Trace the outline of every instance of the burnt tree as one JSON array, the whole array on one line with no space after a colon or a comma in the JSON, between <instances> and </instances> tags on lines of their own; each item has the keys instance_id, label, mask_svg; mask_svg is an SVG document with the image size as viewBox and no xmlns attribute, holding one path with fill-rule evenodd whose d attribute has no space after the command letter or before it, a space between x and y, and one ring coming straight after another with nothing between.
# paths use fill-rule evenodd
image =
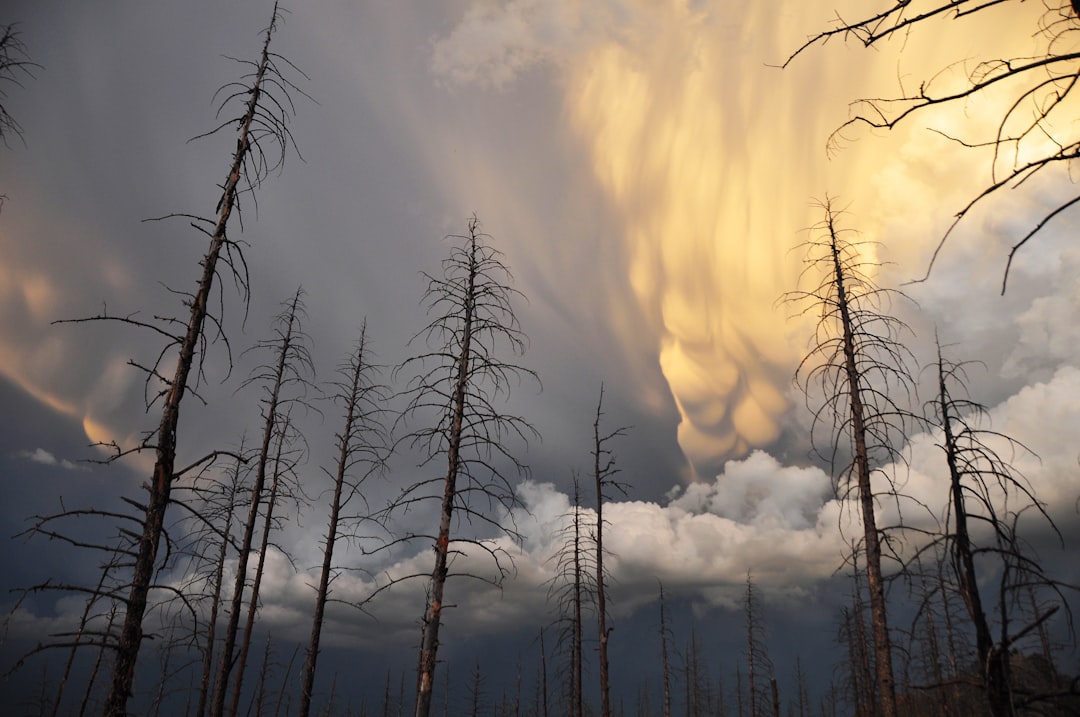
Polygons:
<instances>
[{"instance_id":1,"label":"burnt tree","mask_svg":"<svg viewBox=\"0 0 1080 717\"><path fill-rule=\"evenodd\" d=\"M787 299L804 306L804 313L817 314L817 325L810 351L797 368L796 381L804 392L814 414L812 437L817 451L832 464L838 497L858 506L870 607L878 697L883 717L896 717L897 707L883 568L883 546L900 531L879 528L875 509L882 498L900 502L899 487L886 467L900 460L899 447L904 444L910 413L893 398L899 392L909 399L914 387L908 365L911 355L898 339L907 326L886 311L898 293L877 286L872 275L878 268L867 243L850 241L837 223L837 214L827 200L822 206L825 218L812 229L812 237L806 244L806 265L801 282L809 282L809 288L788 294ZM824 427L827 437L823 441L820 433Z\"/></svg>"},{"instance_id":2,"label":"burnt tree","mask_svg":"<svg viewBox=\"0 0 1080 717\"><path fill-rule=\"evenodd\" d=\"M427 275L426 307L431 321L413 339L425 341L427 348L398 367L395 373L415 372L406 389L408 401L402 420L413 425L403 440L422 454L421 468L445 460L445 469L437 477L423 478L407 487L388 509L390 513L434 500L440 502L436 532L430 536L435 554L430 580L430 593L423 621L415 714L419 717L429 716L444 606L444 595L452 556L460 552L453 544L477 546L493 559L498 580L507 573L509 556L493 543L471 534L451 534L462 521L504 534L506 529L499 519L518 503L510 476L526 474L528 468L511 453L511 442L525 443L537 433L524 418L509 413L501 405L508 399L511 386L536 374L500 356L500 350L520 357L527 343L512 306L522 295L512 287L512 275L475 216L468 220L465 234L448 236L456 244L442 264L442 276Z\"/></svg>"}]
</instances>

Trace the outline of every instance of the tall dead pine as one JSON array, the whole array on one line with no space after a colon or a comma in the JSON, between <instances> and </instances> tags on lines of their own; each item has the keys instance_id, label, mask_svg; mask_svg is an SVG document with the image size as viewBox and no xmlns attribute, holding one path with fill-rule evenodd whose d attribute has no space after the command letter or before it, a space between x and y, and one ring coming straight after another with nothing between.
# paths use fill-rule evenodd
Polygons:
<instances>
[{"instance_id":1,"label":"tall dead pine","mask_svg":"<svg viewBox=\"0 0 1080 717\"><path fill-rule=\"evenodd\" d=\"M625 434L626 428L619 428L610 432L601 432L604 390L601 386L593 429L593 472L596 496L595 561L596 575L595 582L599 648L599 670L601 697L601 717L611 717L609 678L608 641L612 630L607 623L606 578L604 563L603 533L604 529L603 507L606 491L613 488L625 495L625 487L614 478L619 471L616 465L614 455L608 445L612 440Z\"/></svg>"},{"instance_id":2,"label":"tall dead pine","mask_svg":"<svg viewBox=\"0 0 1080 717\"><path fill-rule=\"evenodd\" d=\"M438 527L432 538L435 556L430 582L430 595L425 613L417 684L416 717L429 717L450 558L453 553L451 533L458 521L476 521L503 531L503 527L488 512L493 506L508 511L517 503L510 475L525 473L526 467L511 453L511 440L526 441L537 434L528 422L497 405L508 397L511 385L536 374L497 355L500 349L519 357L527 345L513 310L513 303L521 294L511 286L512 278L500 252L490 245L491 237L481 231L479 220L473 215L464 234L448 237L456 242L440 276L429 275L425 301L431 321L414 339L424 339L428 348L398 367L398 371L416 371L407 388L409 399L403 419L431 421L428 425L410 430L406 440L423 455L421 466L443 459L446 467L440 477L424 479L406 488L390 510L405 509L419 501L438 500L440 504ZM462 535L492 556L499 576L504 575L509 557L492 543Z\"/></svg>"},{"instance_id":3,"label":"tall dead pine","mask_svg":"<svg viewBox=\"0 0 1080 717\"><path fill-rule=\"evenodd\" d=\"M155 368L149 375L163 382L160 425L140 448L155 450L155 463L148 491L144 519L121 631L116 647L111 686L104 713L110 717L126 716L143 634L143 621L152 584L174 477L180 408L204 341L204 326L211 314L209 308L214 283L223 264L234 279L247 288L239 245L227 235L229 221L238 206L238 196L245 188L254 189L268 173L279 168L291 138L286 122L291 105L285 93L294 87L278 70L279 57L270 51L270 42L280 20L276 3L270 24L266 29L259 61L248 63L253 69L243 82L229 86L223 106L230 106L232 100L244 101L242 115L226 120L212 133L228 127L238 127L236 146L217 205L215 220L198 220L192 224L210 237L210 244L201 261L202 271L196 290L186 301L190 311L184 333L173 335L155 325L146 326L168 337L177 354L171 378Z\"/></svg>"},{"instance_id":4,"label":"tall dead pine","mask_svg":"<svg viewBox=\"0 0 1080 717\"><path fill-rule=\"evenodd\" d=\"M838 497L858 505L870 606L876 674L881 713L885 717L896 717L897 706L882 562L883 531L878 527L875 507L881 497L900 500L894 480L880 468L895 461L905 436L907 412L891 396L899 391L907 397L912 391L911 373L907 366L910 355L897 338L906 325L885 312L896 292L878 287L871 276L879 266L867 256L873 247L868 243L849 241L836 222L837 214L827 201L823 204L825 219L812 229L802 281L810 281L810 288L790 293L787 299L804 305L804 313L818 313L817 329L808 355L800 364L795 375L809 402L820 401L814 410L814 442L819 452L833 464ZM886 487L876 494L874 476ZM828 428L823 450L819 430ZM835 465L842 455L842 468Z\"/></svg>"},{"instance_id":5,"label":"tall dead pine","mask_svg":"<svg viewBox=\"0 0 1080 717\"><path fill-rule=\"evenodd\" d=\"M304 317L303 292L299 287L276 318L273 338L261 342L255 347L270 353L270 361L259 366L244 384L258 384L264 395L261 401L262 431L259 450L255 463L248 510L239 547L228 622L225 632L211 711L212 717L221 717L224 713L230 675L236 670L230 714L237 715L246 661L250 647L261 580L273 519L273 512L281 487L283 475L290 470L290 444L297 442L289 416L292 406L304 403L314 370L302 323ZM261 538L247 609L243 637L238 646L240 614L243 610L250 556L255 544L260 516L263 520Z\"/></svg>"},{"instance_id":6,"label":"tall dead pine","mask_svg":"<svg viewBox=\"0 0 1080 717\"><path fill-rule=\"evenodd\" d=\"M659 628L661 652L662 685L663 699L663 717L671 717L671 688L668 649L668 640L670 636L670 629L667 622L666 605L664 595L663 584L659 583Z\"/></svg>"},{"instance_id":7,"label":"tall dead pine","mask_svg":"<svg viewBox=\"0 0 1080 717\"><path fill-rule=\"evenodd\" d=\"M344 411L341 432L336 435L337 463L334 473L322 562L317 585L311 632L301 685L300 717L308 717L311 707L322 630L334 572L334 549L340 537L351 537L348 528L364 516L347 516L349 506L357 502L367 506L360 489L365 480L384 466L387 440L383 427L379 419L384 410L386 392L383 387L375 382L375 366L371 363L365 322L352 354L339 370L341 380L335 384L336 392L333 399Z\"/></svg>"},{"instance_id":8,"label":"tall dead pine","mask_svg":"<svg viewBox=\"0 0 1080 717\"><path fill-rule=\"evenodd\" d=\"M1017 530L1022 513L1040 517L1060 541L1061 534L1028 482L993 445L1014 451L1027 449L1000 433L981 426L987 419L987 409L967 396L965 366L944 358L939 343L935 372L937 395L927 406L928 422L939 429L949 477L949 507L944 518L945 532L931 547L944 544L947 563L975 634L975 646L981 680L991 716L1008 717L1017 713L1010 655L1018 651L1017 643L1032 632L1040 635L1039 646L1045 655L1050 652L1040 629L1051 614L1067 604L1060 592L1061 586L1046 574L1036 555L1028 548ZM996 604L988 609L979 588L992 576L997 577ZM1055 605L1046 611L1041 610L1033 594L1048 590ZM1047 669L1054 674L1051 661Z\"/></svg>"}]
</instances>

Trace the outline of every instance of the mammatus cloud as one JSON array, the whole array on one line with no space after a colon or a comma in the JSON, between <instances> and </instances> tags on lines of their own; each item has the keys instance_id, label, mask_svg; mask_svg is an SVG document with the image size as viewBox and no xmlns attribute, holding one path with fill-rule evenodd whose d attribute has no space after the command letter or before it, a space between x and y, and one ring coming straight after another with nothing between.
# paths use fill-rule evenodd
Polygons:
<instances>
[{"instance_id":1,"label":"mammatus cloud","mask_svg":"<svg viewBox=\"0 0 1080 717\"><path fill-rule=\"evenodd\" d=\"M542 63L557 68L569 123L590 158L593 175L625 222L622 239L638 313L626 333L654 335L657 359L680 414L679 443L692 464L702 468L774 443L785 427L791 405L788 396L792 371L806 349L807 324L790 318L776 300L795 287L803 255L791 249L801 240L800 231L821 219L810 210L811 198L840 193L869 239L878 239L890 222L919 223L923 231L904 232L905 280L920 271L945 224L927 225L911 208L935 206L942 198L941 186L966 186L943 176L941 154L913 156L910 149L925 146L925 130L914 143L906 127L885 140L874 138L827 161L823 149L830 131L846 119L842 113L849 100L895 86L898 64L906 75L949 64L947 52L931 39L916 38L906 52L897 43L859 56L858 62L826 52L808 53L783 73L765 64L781 62L811 28L828 21L829 12L811 4L793 9L762 4L624 1L597 3L592 11L571 0L535 0L497 4L474 3L453 30L434 44L433 70L445 79L504 87L526 69ZM956 154L943 164L969 181L980 157L956 152L958 145L932 135ZM941 119L940 130L957 131L956 117ZM952 205L963 206L964 190L956 191ZM998 25L1011 19L998 14L988 21ZM844 62L844 73L829 70L835 62Z\"/></svg>"},{"instance_id":2,"label":"mammatus cloud","mask_svg":"<svg viewBox=\"0 0 1080 717\"><path fill-rule=\"evenodd\" d=\"M435 69L455 79L503 83L523 68L512 48L526 48L533 57L538 46L560 63L568 119L590 156L594 175L623 216L630 282L641 315L633 330L654 333L659 364L680 412L679 443L693 463L703 466L776 440L788 403L784 395L793 363L792 328L773 307L777 298L793 285L799 265L787 255L792 241L784 203L762 191L748 175L752 160L767 164L767 157L750 157L755 113L769 110L729 71L733 55L746 48L732 48L734 27L760 22L753 9L735 8L736 17L722 19L681 3L607 3L607 24L590 23L572 2L532 2L470 11L456 30L435 46ZM558 33L540 33L520 17L539 14L568 21ZM484 27L501 46L465 45L463 33L478 33Z\"/></svg>"}]
</instances>

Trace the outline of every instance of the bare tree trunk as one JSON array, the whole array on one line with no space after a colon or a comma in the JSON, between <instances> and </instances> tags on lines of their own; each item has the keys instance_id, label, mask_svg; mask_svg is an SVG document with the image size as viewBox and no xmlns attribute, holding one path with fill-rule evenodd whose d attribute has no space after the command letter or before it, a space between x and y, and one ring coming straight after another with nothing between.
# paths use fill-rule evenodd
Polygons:
<instances>
[{"instance_id":1,"label":"bare tree trunk","mask_svg":"<svg viewBox=\"0 0 1080 717\"><path fill-rule=\"evenodd\" d=\"M805 674L801 664L801 656L797 655L796 658L795 677L796 695L797 702L796 706L797 712L797 717L809 717L808 712L810 708L809 701L808 687Z\"/></svg>"},{"instance_id":2,"label":"bare tree trunk","mask_svg":"<svg viewBox=\"0 0 1080 717\"><path fill-rule=\"evenodd\" d=\"M90 699L103 663L107 649L106 645L102 643L90 673L80 705L79 713L79 717L85 717L89 706ZM105 634L110 634L113 627L116 621L117 613L115 603L110 609L108 621L105 630Z\"/></svg>"},{"instance_id":3,"label":"bare tree trunk","mask_svg":"<svg viewBox=\"0 0 1080 717\"><path fill-rule=\"evenodd\" d=\"M623 435L625 429L620 428L609 434L603 435L600 431L604 391L602 384L593 427L593 463L597 508L595 542L596 560L596 598L599 647L599 669L601 696L601 717L611 717L611 704L610 699L608 645L611 630L607 624L606 597L606 576L604 570L603 532L604 528L603 507L605 496L604 486L614 486L621 491L625 492L619 484L614 481L614 477L618 470L615 466L613 454L605 445L614 438Z\"/></svg>"},{"instance_id":4,"label":"bare tree trunk","mask_svg":"<svg viewBox=\"0 0 1080 717\"><path fill-rule=\"evenodd\" d=\"M867 712L873 712L877 693L871 652L867 649L868 643L863 615L865 608L863 601L861 583L859 570L856 561L853 565L853 576L852 647L854 651L853 670L857 671L858 677L857 692L855 696L858 704L862 705L861 709Z\"/></svg>"},{"instance_id":5,"label":"bare tree trunk","mask_svg":"<svg viewBox=\"0 0 1080 717\"><path fill-rule=\"evenodd\" d=\"M253 695L249 704L248 713L250 715L252 706L254 707L255 717L262 717L263 711L266 701L266 680L271 669L272 645L271 635L268 633L265 640L261 666Z\"/></svg>"},{"instance_id":6,"label":"bare tree trunk","mask_svg":"<svg viewBox=\"0 0 1080 717\"><path fill-rule=\"evenodd\" d=\"M237 190L249 152L253 145L251 130L257 114L265 76L270 62L269 43L277 21L277 6L275 2L272 20L266 32L262 51L251 86L246 111L241 121L237 145L218 206L216 222L211 233L210 246L202 261L203 271L196 292L190 302L190 317L179 349L175 370L165 395L162 416L156 432L156 460L150 485L144 521L121 633L117 644L112 683L104 711L108 717L125 717L134 679L135 668L143 636L142 624L153 579L159 545L163 532L165 513L170 501L176 454L176 437L181 405L208 312L208 305L220 255L227 242L226 229L236 203Z\"/></svg>"},{"instance_id":7,"label":"bare tree trunk","mask_svg":"<svg viewBox=\"0 0 1080 717\"><path fill-rule=\"evenodd\" d=\"M447 563L449 554L450 531L460 460L460 453L466 407L465 400L470 371L477 265L471 257L463 306L463 323L460 353L457 357L456 375L451 405L452 416L447 453L447 466L437 539L435 546L435 561L431 581L431 595L424 621L424 637L421 653L419 685L415 717L429 717L438 646L438 636L441 622L445 584L448 573ZM475 241L470 249L474 255Z\"/></svg>"},{"instance_id":8,"label":"bare tree trunk","mask_svg":"<svg viewBox=\"0 0 1080 717\"><path fill-rule=\"evenodd\" d=\"M660 626L661 658L663 694L663 717L671 717L671 694L669 661L668 657L667 640L668 629L667 625L664 595L662 582L660 583L659 590L660 612Z\"/></svg>"},{"instance_id":9,"label":"bare tree trunk","mask_svg":"<svg viewBox=\"0 0 1080 717\"><path fill-rule=\"evenodd\" d=\"M749 711L750 717L759 717L757 702L757 689L756 666L758 661L756 653L757 641L756 636L757 630L755 610L755 602L753 598L753 586L748 572L747 580L746 618L747 630L747 654Z\"/></svg>"},{"instance_id":10,"label":"bare tree trunk","mask_svg":"<svg viewBox=\"0 0 1080 717\"><path fill-rule=\"evenodd\" d=\"M224 574L224 568L229 546L237 495L240 483L240 462L238 458L234 465L230 484L227 489L227 496L225 508L225 522L221 532L221 544L214 570L210 612L206 633L198 704L195 717L205 717L210 695L214 650ZM239 452L243 454L243 443Z\"/></svg>"},{"instance_id":11,"label":"bare tree trunk","mask_svg":"<svg viewBox=\"0 0 1080 717\"><path fill-rule=\"evenodd\" d=\"M247 578L247 570L258 521L260 506L267 479L267 468L271 460L270 453L275 437L279 439L278 448L279 458L286 432L279 423L279 415L283 402L283 388L292 369L290 361L296 359L299 314L301 307L302 292L299 288L279 320L283 325L276 347L275 362L269 373L268 395L265 401L263 429L248 513L239 550L228 624L226 628L211 712L212 717L223 717L230 675L234 665L234 658ZM239 689L237 689L231 704L232 715L238 710ZM265 555L265 550L261 550L259 559L261 564ZM250 627L244 643L250 643ZM272 506L267 507L267 519L272 513ZM277 475L272 476L275 489ZM264 544L267 537L264 530Z\"/></svg>"},{"instance_id":12,"label":"bare tree trunk","mask_svg":"<svg viewBox=\"0 0 1080 717\"><path fill-rule=\"evenodd\" d=\"M1006 675L999 662L989 624L982 604L974 562L974 554L967 524L968 512L966 507L959 452L953 427L954 409L947 386L945 366L939 344L937 365L938 391L938 409L944 434L946 458L950 477L950 495L954 522L953 551L954 567L960 582L959 589L976 633L976 647L991 714L995 717L1005 717L1013 714Z\"/></svg>"},{"instance_id":13,"label":"bare tree trunk","mask_svg":"<svg viewBox=\"0 0 1080 717\"><path fill-rule=\"evenodd\" d=\"M475 272L471 270L468 279L468 291L464 306L464 316L461 352L457 358L456 377L451 407L452 418L447 455L447 465L437 538L435 546L435 562L431 579L431 595L424 621L424 638L421 652L419 685L415 713L416 717L428 717L430 713L435 668L437 663L438 638L441 621L449 552L450 532L459 466L462 431L465 412L465 395L470 370L473 312L475 285Z\"/></svg>"},{"instance_id":14,"label":"bare tree trunk","mask_svg":"<svg viewBox=\"0 0 1080 717\"><path fill-rule=\"evenodd\" d=\"M230 710L230 717L237 717L238 713L247 661L254 632L254 628L270 535L273 524L273 517L281 485L283 450L287 439L286 432L290 420L287 415L284 420L285 424L278 438L270 492L267 498L260 545L247 610L243 638L237 660Z\"/></svg>"},{"instance_id":15,"label":"bare tree trunk","mask_svg":"<svg viewBox=\"0 0 1080 717\"><path fill-rule=\"evenodd\" d=\"M282 710L284 704L287 715L289 707L286 698L286 686L291 685L291 673L300 647L298 644L292 652L284 677L281 682L276 699L274 713L274 717L279 717Z\"/></svg>"},{"instance_id":16,"label":"bare tree trunk","mask_svg":"<svg viewBox=\"0 0 1080 717\"><path fill-rule=\"evenodd\" d=\"M471 685L470 691L471 717L479 717L480 705L482 697L482 677L478 660L474 667L473 679Z\"/></svg>"},{"instance_id":17,"label":"bare tree trunk","mask_svg":"<svg viewBox=\"0 0 1080 717\"><path fill-rule=\"evenodd\" d=\"M102 592L110 572L117 566L117 556L114 556L103 568L97 586L88 598L80 618L79 625L73 639L73 644L70 650L56 690L51 713L52 717L57 717L63 698L64 691L72 669L76 654L82 645L82 640L94 605L103 597Z\"/></svg>"},{"instance_id":18,"label":"bare tree trunk","mask_svg":"<svg viewBox=\"0 0 1080 717\"><path fill-rule=\"evenodd\" d=\"M542 713L543 717L549 717L548 702L548 680L546 660L546 651L544 643L544 638L543 627L540 627L540 634L541 660L541 687Z\"/></svg>"},{"instance_id":19,"label":"bare tree trunk","mask_svg":"<svg viewBox=\"0 0 1080 717\"><path fill-rule=\"evenodd\" d=\"M476 516L467 492L459 489L459 481L471 481L471 490L508 509L516 502L513 486L497 463L508 461L521 475L527 469L511 455L505 442L507 435L524 440L536 431L523 419L498 412L491 399L507 390L511 378L536 375L532 372L500 359L493 352L504 344L520 356L526 345L510 301L518 293L508 284L512 278L498 251L488 245L475 215L469 220L467 234L453 237L463 242L443 263L443 278L428 277L427 303L429 315L436 315L419 335L440 343L440 348L412 358L397 368L420 365L420 374L411 383L410 400L403 417L436 405L440 407L435 426L412 431L412 443L427 453L426 461L445 455L446 472L441 482L441 497L422 494L434 481L424 480L406 489L387 511L429 498L440 500L438 528L433 536L435 557L430 582L430 595L423 622L415 711L415 717L430 717L431 705L450 554L451 529L456 503L464 513ZM499 562L500 551L482 544L502 574L506 571ZM474 472L482 470L489 476L482 481ZM497 452L500 461L490 460Z\"/></svg>"},{"instance_id":20,"label":"bare tree trunk","mask_svg":"<svg viewBox=\"0 0 1080 717\"><path fill-rule=\"evenodd\" d=\"M342 392L338 397L345 403L345 414L342 432L338 436L338 460L335 475L322 562L316 593L316 598L311 632L301 687L300 717L308 717L311 705L320 641L333 566L333 557L343 506L348 499L344 494L349 470L356 462L363 447L354 444L362 427L365 423L363 413L365 407L362 403L365 393L370 387L365 384L365 374L370 367L367 362L366 345L366 323L361 329L359 341L347 367L347 383L341 386ZM380 462L379 456L368 456L375 464Z\"/></svg>"},{"instance_id":21,"label":"bare tree trunk","mask_svg":"<svg viewBox=\"0 0 1080 717\"><path fill-rule=\"evenodd\" d=\"M863 535L866 558L866 571L873 631L876 675L883 717L896 717L897 710L886 603L881 565L882 556L880 535L876 522L874 496L871 484L871 471L867 446L867 429L863 399L863 378L856 359L857 352L856 335L858 330L853 323L848 301L844 265L841 259L831 212L827 218L830 235L834 275L842 334L845 380L849 402L852 436L854 443L854 463L856 483L863 527Z\"/></svg>"},{"instance_id":22,"label":"bare tree trunk","mask_svg":"<svg viewBox=\"0 0 1080 717\"><path fill-rule=\"evenodd\" d=\"M571 680L572 717L583 717L583 707L583 631L582 608L584 590L581 551L581 512L580 499L577 481L575 479L574 488L573 567L572 618L572 657Z\"/></svg>"}]
</instances>

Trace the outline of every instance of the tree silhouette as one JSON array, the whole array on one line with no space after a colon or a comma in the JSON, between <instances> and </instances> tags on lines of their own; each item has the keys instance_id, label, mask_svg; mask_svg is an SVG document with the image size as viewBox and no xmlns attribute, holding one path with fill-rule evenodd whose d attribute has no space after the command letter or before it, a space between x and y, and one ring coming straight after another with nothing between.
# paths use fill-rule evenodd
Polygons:
<instances>
[{"instance_id":1,"label":"tree silhouette","mask_svg":"<svg viewBox=\"0 0 1080 717\"><path fill-rule=\"evenodd\" d=\"M386 389L376 382L376 367L371 363L365 322L354 350L339 371L340 376L333 399L344 411L341 432L336 435L337 461L335 471L331 476L333 481L322 561L317 584L311 632L301 685L300 717L307 717L310 711L325 610L331 594L331 584L335 576L334 561L335 547L340 539L359 538L351 530L367 513L367 503L361 491L362 485L367 479L384 468L387 449L387 437L380 419L385 410ZM347 510L354 504L362 504L363 514L350 514Z\"/></svg>"},{"instance_id":2,"label":"tree silhouette","mask_svg":"<svg viewBox=\"0 0 1080 717\"><path fill-rule=\"evenodd\" d=\"M466 234L447 237L457 243L442 264L442 276L425 275L428 281L425 301L431 321L413 340L424 339L428 349L400 365L394 373L415 372L407 387L408 404L401 420L427 424L411 428L403 440L422 454L422 468L441 458L447 466L439 477L424 478L406 487L386 512L404 511L421 502L438 501L440 506L436 533L422 537L431 539L436 557L430 579L430 593L423 621L416 704L416 717L429 717L444 603L444 593L452 556L460 551L452 545L451 533L461 519L505 533L506 527L499 521L517 502L510 475L523 475L528 469L511 452L511 440L526 442L537 433L525 419L505 412L498 404L507 399L512 385L536 374L499 356L500 349L520 356L526 348L526 337L520 328L512 304L521 294L511 286L512 276L475 215L468 220ZM500 578L506 574L508 555L492 542L459 535L452 542L475 545L492 557Z\"/></svg>"},{"instance_id":3,"label":"tree silhouette","mask_svg":"<svg viewBox=\"0 0 1080 717\"><path fill-rule=\"evenodd\" d=\"M188 393L197 396L208 342L207 325L216 328L214 339L222 339L228 347L221 316L212 310L212 301L221 273L232 279L246 302L248 283L241 243L229 236L230 218L240 211L240 195L254 190L271 173L281 168L287 149L294 144L287 123L293 107L288 93L299 90L282 74L282 66L295 67L270 50L270 41L282 18L275 3L258 61L244 62L250 72L240 81L225 86L217 93L223 97L218 113L228 117L202 138L235 127L238 136L213 219L181 214L169 215L189 219L193 227L209 237L209 245L202 258L200 278L194 291L175 291L184 298L187 319L160 317L145 322L134 315L116 316L104 311L96 316L56 323L112 321L148 330L165 339L165 345L151 365L131 364L146 373L147 408L161 403L161 416L157 427L131 448L108 443L113 452L112 459L152 450L156 458L145 502L129 502L141 515L130 568L131 577L123 603L122 627L116 639L112 679L104 714L114 717L126 715L143 635L143 623L158 566L159 550L165 536L166 516L175 482L185 473L203 465L222 453L215 451L184 468L177 470L177 433L183 400ZM170 372L165 365L173 355L176 363ZM231 109L238 103L238 114Z\"/></svg>"},{"instance_id":4,"label":"tree silhouette","mask_svg":"<svg viewBox=\"0 0 1080 717\"><path fill-rule=\"evenodd\" d=\"M267 362L257 367L244 385L258 385L263 394L260 404L263 425L258 453L254 458L254 471L247 516L238 550L235 581L211 710L213 717L223 716L229 676L236 670L229 712L233 717L237 714L247 657L249 653L270 533L274 525L274 511L279 498L288 490L285 484L304 451L304 440L292 424L291 413L294 406L308 407L307 394L312 385L314 370L308 339L303 329L305 314L302 289L298 288L275 319L274 337L259 343L255 348L271 354ZM236 654L240 616L248 577L248 563L252 550L256 548L258 555L252 581L243 637ZM255 543L260 517L262 518L261 544Z\"/></svg>"},{"instance_id":5,"label":"tree silhouette","mask_svg":"<svg viewBox=\"0 0 1080 717\"><path fill-rule=\"evenodd\" d=\"M573 717L581 717L584 713L584 614L590 605L595 605L596 589L595 552L590 548L585 515L581 504L579 480L574 476L572 503L556 536L562 543L552 558L555 562L554 575L549 585L547 598L555 600L557 614L556 623L559 627L557 647L566 657L563 672L566 678L566 713Z\"/></svg>"},{"instance_id":6,"label":"tree silhouette","mask_svg":"<svg viewBox=\"0 0 1080 717\"><path fill-rule=\"evenodd\" d=\"M598 651L602 717L611 717L609 674L608 643L612 628L608 628L606 585L607 577L604 567L603 533L604 529L603 506L606 496L606 489L614 489L625 495L625 486L614 478L619 472L612 449L607 446L613 440L624 435L627 430L624 426L609 432L602 432L600 427L603 414L603 384L601 386L593 429L593 475L597 502L595 536L595 583L599 646Z\"/></svg>"},{"instance_id":7,"label":"tree silhouette","mask_svg":"<svg viewBox=\"0 0 1080 717\"><path fill-rule=\"evenodd\" d=\"M942 448L948 472L948 500L943 533L928 549L944 548L944 558L975 635L975 646L981 680L989 712L996 717L1016 715L1017 706L1032 695L1020 695L1012 677L1011 657L1021 639L1042 627L1047 619L1063 605L1068 607L1057 582L1048 575L1019 533L1020 518L1027 513L1040 517L1061 540L1055 524L1027 481L999 451L994 444L1013 452L1027 449L1000 433L981 426L987 421L987 410L967 396L965 365L945 359L939 342L936 362L932 365L937 391L936 397L927 403L928 422L940 431ZM997 576L996 611L987 610L980 586L991 576ZM1052 591L1056 605L1044 611L1031 595L1036 589ZM990 616L997 614L997 638Z\"/></svg>"},{"instance_id":8,"label":"tree silhouette","mask_svg":"<svg viewBox=\"0 0 1080 717\"><path fill-rule=\"evenodd\" d=\"M821 205L826 218L811 230L814 234L806 244L807 258L803 278L811 288L790 293L786 299L804 305L804 313L815 312L819 317L811 350L797 368L796 379L808 399L821 401L814 411L812 439L818 452L833 464L839 498L858 504L871 612L877 687L884 717L897 715L894 677L882 566L883 546L890 536L878 526L875 511L879 496L886 495L897 502L901 497L892 476L881 468L899 459L898 446L903 445L908 414L890 395L898 391L910 394L913 382L907 364L911 355L897 338L906 325L884 311L896 292L877 287L871 275L877 266L860 252L869 247L848 240L836 222L836 214L828 200ZM886 492L875 491L873 476L885 484ZM822 446L821 427L828 428L828 439ZM845 456L845 463L836 470L840 457Z\"/></svg>"},{"instance_id":9,"label":"tree silhouette","mask_svg":"<svg viewBox=\"0 0 1080 717\"><path fill-rule=\"evenodd\" d=\"M32 71L40 66L30 60L17 23L0 24L0 139L7 147L10 137L16 136L21 138L23 129L7 109L8 87L12 85L22 87L21 79L32 76Z\"/></svg>"}]
</instances>

